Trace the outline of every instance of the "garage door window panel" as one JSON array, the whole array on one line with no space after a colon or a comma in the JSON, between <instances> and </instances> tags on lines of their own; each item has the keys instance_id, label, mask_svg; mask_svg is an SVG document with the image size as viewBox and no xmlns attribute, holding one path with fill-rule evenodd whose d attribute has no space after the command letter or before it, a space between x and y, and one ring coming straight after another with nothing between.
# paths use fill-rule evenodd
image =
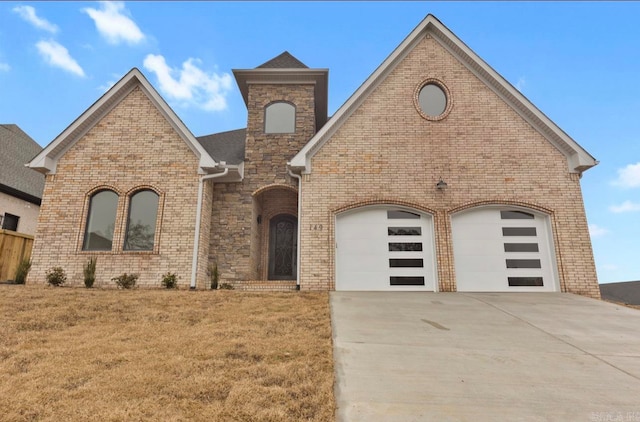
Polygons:
<instances>
[{"instance_id":1,"label":"garage door window panel","mask_svg":"<svg viewBox=\"0 0 640 422\"><path fill-rule=\"evenodd\" d=\"M390 276L390 286L425 286L425 278L421 276L413 277L415 276Z\"/></svg>"},{"instance_id":2,"label":"garage door window panel","mask_svg":"<svg viewBox=\"0 0 640 422\"><path fill-rule=\"evenodd\" d=\"M422 227L388 227L388 236L422 236Z\"/></svg>"},{"instance_id":3,"label":"garage door window panel","mask_svg":"<svg viewBox=\"0 0 640 422\"><path fill-rule=\"evenodd\" d=\"M503 236L537 236L537 231L535 227L503 227L502 230Z\"/></svg>"},{"instance_id":4,"label":"garage door window panel","mask_svg":"<svg viewBox=\"0 0 640 422\"><path fill-rule=\"evenodd\" d=\"M418 214L407 211L401 210L388 210L387 213L387 218L390 219L420 219L420 215Z\"/></svg>"},{"instance_id":5,"label":"garage door window panel","mask_svg":"<svg viewBox=\"0 0 640 422\"><path fill-rule=\"evenodd\" d=\"M506 267L511 269L520 268L525 268L529 269L533 268L536 269L541 268L541 263L540 259L506 259Z\"/></svg>"},{"instance_id":6,"label":"garage door window panel","mask_svg":"<svg viewBox=\"0 0 640 422\"><path fill-rule=\"evenodd\" d=\"M399 242L389 242L388 245L388 250L391 252L423 252L423 247L422 243L414 242L403 243Z\"/></svg>"},{"instance_id":7,"label":"garage door window panel","mask_svg":"<svg viewBox=\"0 0 640 422\"><path fill-rule=\"evenodd\" d=\"M538 243L504 243L504 252L539 252L539 247Z\"/></svg>"},{"instance_id":8,"label":"garage door window panel","mask_svg":"<svg viewBox=\"0 0 640 422\"><path fill-rule=\"evenodd\" d=\"M397 259L393 258L389 260L389 264L390 268L424 268L424 259L414 259L410 258L408 259Z\"/></svg>"},{"instance_id":9,"label":"garage door window panel","mask_svg":"<svg viewBox=\"0 0 640 422\"><path fill-rule=\"evenodd\" d=\"M501 220L502 219L535 219L535 215L522 211L510 210L506 210L504 211L500 211Z\"/></svg>"},{"instance_id":10,"label":"garage door window panel","mask_svg":"<svg viewBox=\"0 0 640 422\"><path fill-rule=\"evenodd\" d=\"M508 277L508 283L510 287L540 287L544 286L543 279L542 277Z\"/></svg>"}]
</instances>

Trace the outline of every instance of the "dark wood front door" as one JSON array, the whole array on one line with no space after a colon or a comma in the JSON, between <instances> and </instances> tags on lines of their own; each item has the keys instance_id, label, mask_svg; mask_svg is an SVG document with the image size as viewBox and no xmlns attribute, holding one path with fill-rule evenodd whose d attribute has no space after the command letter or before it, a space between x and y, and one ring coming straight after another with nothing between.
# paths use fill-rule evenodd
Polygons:
<instances>
[{"instance_id":1,"label":"dark wood front door","mask_svg":"<svg viewBox=\"0 0 640 422\"><path fill-rule=\"evenodd\" d=\"M292 280L296 279L297 267L297 218L290 215L278 215L270 220L269 243L269 266L268 279L273 280Z\"/></svg>"}]
</instances>

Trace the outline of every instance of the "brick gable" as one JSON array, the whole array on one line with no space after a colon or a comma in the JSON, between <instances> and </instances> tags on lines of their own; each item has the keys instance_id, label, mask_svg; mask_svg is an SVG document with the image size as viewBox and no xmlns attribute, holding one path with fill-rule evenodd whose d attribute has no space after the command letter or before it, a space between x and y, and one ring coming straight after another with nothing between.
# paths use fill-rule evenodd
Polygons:
<instances>
[{"instance_id":1,"label":"brick gable","mask_svg":"<svg viewBox=\"0 0 640 422\"><path fill-rule=\"evenodd\" d=\"M349 117L313 157L311 174L305 176L302 189L303 199L301 282L304 288L317 289L334 288L334 221L336 213L351 206L378 203L404 204L434 213L440 290L455 290L450 224L451 213L473 204L513 204L549 210L553 223L561 289L597 297L597 284L578 176L568 172L566 156L542 136L461 63L431 37L423 39ZM429 78L437 78L450 89L453 105L450 114L442 121L430 121L422 118L414 107L413 97L421 82ZM435 186L441 176L450 188L439 192ZM308 229L323 226L322 231Z\"/></svg>"},{"instance_id":2,"label":"brick gable","mask_svg":"<svg viewBox=\"0 0 640 422\"><path fill-rule=\"evenodd\" d=\"M30 281L43 283L47 269L58 264L67 272L70 284L83 284L82 267L90 256L98 256L96 285L113 285L110 279L125 272L140 272L139 285L159 286L162 274L170 270L180 275L182 284L187 284L190 277L198 183L198 159L139 87L132 91L59 159L56 174L47 174L33 256L33 267L29 275ZM126 194L140 187L151 187L161 194L159 214L160 225L155 252L122 252L126 214ZM88 193L100 186L111 188L120 194L114 232L114 249L110 252L81 252L84 225L87 213ZM200 285L204 287L206 274L201 266L198 279Z\"/></svg>"}]
</instances>

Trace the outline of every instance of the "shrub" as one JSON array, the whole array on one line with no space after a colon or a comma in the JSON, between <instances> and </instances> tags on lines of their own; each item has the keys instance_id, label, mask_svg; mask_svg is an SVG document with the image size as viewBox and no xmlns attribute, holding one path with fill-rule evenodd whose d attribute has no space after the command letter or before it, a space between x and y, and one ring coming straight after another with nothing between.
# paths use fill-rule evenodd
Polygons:
<instances>
[{"instance_id":1,"label":"shrub","mask_svg":"<svg viewBox=\"0 0 640 422\"><path fill-rule=\"evenodd\" d=\"M177 287L178 277L175 273L168 272L167 273L163 275L162 284L162 286L168 289L178 288Z\"/></svg>"},{"instance_id":2,"label":"shrub","mask_svg":"<svg viewBox=\"0 0 640 422\"><path fill-rule=\"evenodd\" d=\"M31 267L31 263L30 259L23 259L17 267L14 279L14 284L25 284L26 278L29 272Z\"/></svg>"},{"instance_id":3,"label":"shrub","mask_svg":"<svg viewBox=\"0 0 640 422\"><path fill-rule=\"evenodd\" d=\"M95 275L96 269L97 257L91 257L84 267L84 283L86 288L92 288L95 281Z\"/></svg>"},{"instance_id":4,"label":"shrub","mask_svg":"<svg viewBox=\"0 0 640 422\"><path fill-rule=\"evenodd\" d=\"M219 289L230 290L234 290L234 286L228 283L221 283L219 287Z\"/></svg>"},{"instance_id":5,"label":"shrub","mask_svg":"<svg viewBox=\"0 0 640 422\"><path fill-rule=\"evenodd\" d=\"M61 286L67 281L67 277L64 271L61 267L52 267L46 274L46 278L48 283L53 286Z\"/></svg>"},{"instance_id":6,"label":"shrub","mask_svg":"<svg viewBox=\"0 0 640 422\"><path fill-rule=\"evenodd\" d=\"M138 274L129 274L125 273L117 277L112 278L111 280L114 281L119 288L127 289L131 289L135 287L136 282L138 278Z\"/></svg>"},{"instance_id":7,"label":"shrub","mask_svg":"<svg viewBox=\"0 0 640 422\"><path fill-rule=\"evenodd\" d=\"M208 272L210 277L211 283L211 289L216 290L214 289L218 289L219 275L217 264L213 265L215 266L209 266L208 268Z\"/></svg>"}]
</instances>

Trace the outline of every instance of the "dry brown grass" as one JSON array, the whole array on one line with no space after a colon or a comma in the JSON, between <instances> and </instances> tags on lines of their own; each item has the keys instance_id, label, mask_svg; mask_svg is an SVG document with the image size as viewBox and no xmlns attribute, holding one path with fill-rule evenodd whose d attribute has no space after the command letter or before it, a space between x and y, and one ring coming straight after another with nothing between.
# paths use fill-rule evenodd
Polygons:
<instances>
[{"instance_id":1,"label":"dry brown grass","mask_svg":"<svg viewBox=\"0 0 640 422\"><path fill-rule=\"evenodd\" d=\"M326 421L334 419L332 343L327 293L247 293L232 291L200 291L136 290L132 291L0 285L0 418L4 421L33 420L56 421L83 420L117 421L144 420L180 421L193 420L222 421Z\"/></svg>"}]
</instances>

